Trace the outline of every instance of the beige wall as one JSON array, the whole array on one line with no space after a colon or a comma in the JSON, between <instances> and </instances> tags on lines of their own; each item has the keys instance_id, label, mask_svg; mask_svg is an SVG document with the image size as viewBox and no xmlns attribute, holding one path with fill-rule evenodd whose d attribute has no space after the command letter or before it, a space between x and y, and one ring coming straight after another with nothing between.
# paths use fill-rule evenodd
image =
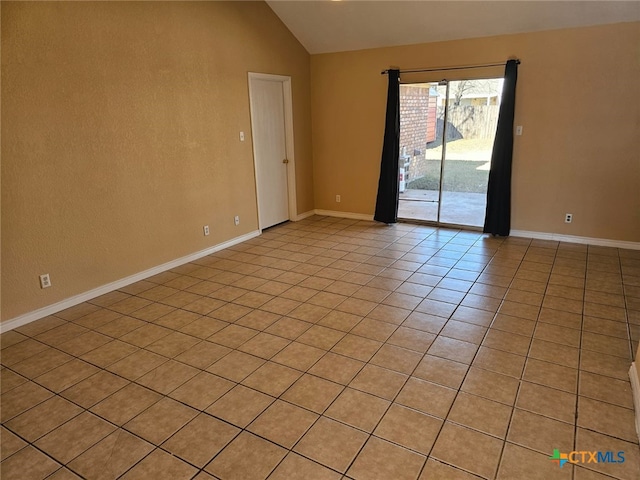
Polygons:
<instances>
[{"instance_id":1,"label":"beige wall","mask_svg":"<svg viewBox=\"0 0 640 480\"><path fill-rule=\"evenodd\" d=\"M255 230L257 223L247 83L247 71L292 75L293 90L298 214L314 208L373 214L376 193L385 105L386 77L378 73L388 66L423 67L490 62L516 56L521 59L516 122L524 126L524 135L515 142L513 228L640 242L639 77L640 24L636 23L321 55L310 56L263 2L41 2L2 2L2 92L1 247L2 321ZM50 272L54 287L40 290L38 274ZM502 69L473 72L480 76L502 75ZM574 223L566 226L562 220L564 212L574 213ZM440 80L442 73L411 80ZM201 234L205 223L212 228L209 238ZM247 132L247 142L237 141L240 130ZM241 215L240 227L233 226L232 216ZM342 195L342 204L334 203L336 193ZM449 80L464 77L448 73Z\"/></svg>"},{"instance_id":2,"label":"beige wall","mask_svg":"<svg viewBox=\"0 0 640 480\"><path fill-rule=\"evenodd\" d=\"M263 2L120 2L18 3L2 2L2 288L2 317L3 321L258 229L247 82L247 71L292 75L295 133L297 200L299 213L313 209L310 115L310 61L308 53ZM41 291L37 275L49 272L54 287ZM202 226L211 226L211 236L203 237ZM239 131L246 131L247 141L239 143ZM234 227L233 215L240 215L241 225Z\"/></svg>"},{"instance_id":3,"label":"beige wall","mask_svg":"<svg viewBox=\"0 0 640 480\"><path fill-rule=\"evenodd\" d=\"M504 36L311 56L315 205L317 209L374 214L384 123L387 77L379 74L381 70L394 66L407 69L490 63L516 57L521 59L517 89L516 124L524 127L523 136L517 137L514 147L512 229L631 241L640 241L640 63L640 22L615 25ZM455 79L471 75L502 76L504 68L402 76L404 81ZM564 224L564 213L574 213L572 225ZM341 194L341 204L335 202L335 194Z\"/></svg>"}]
</instances>

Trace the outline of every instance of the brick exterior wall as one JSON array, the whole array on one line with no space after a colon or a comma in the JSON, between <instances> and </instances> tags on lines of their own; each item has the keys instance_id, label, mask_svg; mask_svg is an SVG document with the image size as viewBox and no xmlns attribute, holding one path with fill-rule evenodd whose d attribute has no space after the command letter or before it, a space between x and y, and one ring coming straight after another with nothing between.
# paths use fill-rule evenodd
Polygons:
<instances>
[{"instance_id":1,"label":"brick exterior wall","mask_svg":"<svg viewBox=\"0 0 640 480\"><path fill-rule=\"evenodd\" d=\"M410 181L420 176L421 165L424 161L426 143L435 139L436 129L436 96L430 96L430 85L400 85L400 147L401 155L404 150L411 158L411 162L406 180ZM414 155L414 151L420 151L420 155Z\"/></svg>"}]
</instances>

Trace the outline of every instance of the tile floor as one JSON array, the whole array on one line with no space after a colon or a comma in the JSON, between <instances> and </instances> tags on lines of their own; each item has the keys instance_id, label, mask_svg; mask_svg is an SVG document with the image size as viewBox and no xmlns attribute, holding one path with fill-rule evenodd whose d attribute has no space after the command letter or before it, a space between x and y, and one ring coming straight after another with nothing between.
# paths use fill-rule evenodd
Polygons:
<instances>
[{"instance_id":1,"label":"tile floor","mask_svg":"<svg viewBox=\"0 0 640 480\"><path fill-rule=\"evenodd\" d=\"M269 229L263 236L2 334L2 479L8 479L262 479L568 479L640 479L640 460L628 371L640 334L640 252L517 238L495 239L475 233L404 224L390 226L318 216ZM624 463L583 463L559 467L548 458L556 448L562 451L624 451Z\"/></svg>"}]
</instances>

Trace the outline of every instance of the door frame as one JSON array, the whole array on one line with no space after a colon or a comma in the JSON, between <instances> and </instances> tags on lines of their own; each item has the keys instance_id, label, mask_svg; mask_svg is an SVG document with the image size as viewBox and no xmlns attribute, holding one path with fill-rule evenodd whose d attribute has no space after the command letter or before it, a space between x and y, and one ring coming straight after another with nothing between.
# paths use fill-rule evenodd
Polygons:
<instances>
[{"instance_id":1,"label":"door frame","mask_svg":"<svg viewBox=\"0 0 640 480\"><path fill-rule=\"evenodd\" d=\"M438 194L436 220L431 220L408 218L397 218L402 222L409 222L448 228L459 228L471 231L483 231L483 226L442 222L441 219L442 196L444 180L447 140L446 141L448 126L450 86L452 82L490 80L502 79L504 77L488 76L483 76L479 77L466 77L450 79L432 80L423 80L401 83L401 85L424 84L433 84L441 86L446 86L445 103L442 138L442 149L440 161L440 168L439 189ZM398 200L400 201L399 197L400 193L398 190Z\"/></svg>"},{"instance_id":2,"label":"door frame","mask_svg":"<svg viewBox=\"0 0 640 480\"><path fill-rule=\"evenodd\" d=\"M287 165L287 185L288 207L289 220L294 220L297 216L297 210L294 145L293 110L291 77L287 76L252 72L248 72L249 107L251 123L252 146L254 166L254 177L256 193L256 204L258 216L258 226L261 232L263 228L260 214L258 177L257 172L258 168L256 158L254 135L255 128L253 116L251 110L253 103L252 82L255 80L263 80L277 82L281 83L283 91L285 131L285 149L287 158L289 161Z\"/></svg>"}]
</instances>

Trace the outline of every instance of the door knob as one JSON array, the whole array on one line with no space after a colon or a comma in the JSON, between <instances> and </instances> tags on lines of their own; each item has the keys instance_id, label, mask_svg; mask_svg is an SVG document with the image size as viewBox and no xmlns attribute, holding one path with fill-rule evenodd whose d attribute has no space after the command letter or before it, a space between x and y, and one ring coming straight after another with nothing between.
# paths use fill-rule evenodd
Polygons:
<instances>
[{"instance_id":1,"label":"door knob","mask_svg":"<svg viewBox=\"0 0 640 480\"><path fill-rule=\"evenodd\" d=\"M289 163L289 160L287 159L283 159L282 163L287 164Z\"/></svg>"}]
</instances>

